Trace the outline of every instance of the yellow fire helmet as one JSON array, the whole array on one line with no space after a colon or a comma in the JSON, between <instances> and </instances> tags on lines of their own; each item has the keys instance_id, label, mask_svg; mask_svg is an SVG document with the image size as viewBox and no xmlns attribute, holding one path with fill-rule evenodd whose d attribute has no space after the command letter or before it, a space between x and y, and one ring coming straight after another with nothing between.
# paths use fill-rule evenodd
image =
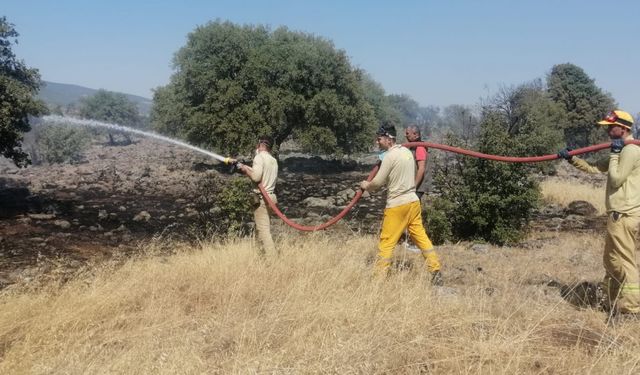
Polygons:
<instances>
[{"instance_id":1,"label":"yellow fire helmet","mask_svg":"<svg viewBox=\"0 0 640 375\"><path fill-rule=\"evenodd\" d=\"M627 112L620 110L615 110L608 113L606 117L603 120L598 122L599 125L606 125L604 126L617 125L622 126L630 130L634 122L633 117Z\"/></svg>"}]
</instances>

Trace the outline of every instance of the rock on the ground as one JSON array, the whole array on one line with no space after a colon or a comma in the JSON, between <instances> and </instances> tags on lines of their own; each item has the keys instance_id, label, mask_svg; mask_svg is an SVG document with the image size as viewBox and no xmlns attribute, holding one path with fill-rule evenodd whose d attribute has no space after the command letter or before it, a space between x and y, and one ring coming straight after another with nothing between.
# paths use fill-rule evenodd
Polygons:
<instances>
[{"instance_id":1,"label":"rock on the ground","mask_svg":"<svg viewBox=\"0 0 640 375\"><path fill-rule=\"evenodd\" d=\"M63 229L68 229L71 227L71 223L65 220L55 220L53 224Z\"/></svg>"},{"instance_id":2,"label":"rock on the ground","mask_svg":"<svg viewBox=\"0 0 640 375\"><path fill-rule=\"evenodd\" d=\"M567 214L579 215L584 216L592 216L597 214L597 209L590 203L586 201L580 200L570 202L565 212Z\"/></svg>"},{"instance_id":3,"label":"rock on the ground","mask_svg":"<svg viewBox=\"0 0 640 375\"><path fill-rule=\"evenodd\" d=\"M57 216L54 214L28 214L28 216L30 219L37 220L50 220L55 218Z\"/></svg>"},{"instance_id":4,"label":"rock on the ground","mask_svg":"<svg viewBox=\"0 0 640 375\"><path fill-rule=\"evenodd\" d=\"M151 215L146 211L142 211L133 217L133 221L138 222L147 222L151 219Z\"/></svg>"},{"instance_id":5,"label":"rock on the ground","mask_svg":"<svg viewBox=\"0 0 640 375\"><path fill-rule=\"evenodd\" d=\"M332 207L334 206L333 199L331 198L324 199L322 198L313 197L309 197L305 199L304 199L302 203L308 207L316 207L325 208Z\"/></svg>"},{"instance_id":6,"label":"rock on the ground","mask_svg":"<svg viewBox=\"0 0 640 375\"><path fill-rule=\"evenodd\" d=\"M481 254L485 254L489 252L489 245L487 244L473 244L470 249L476 253Z\"/></svg>"},{"instance_id":7,"label":"rock on the ground","mask_svg":"<svg viewBox=\"0 0 640 375\"><path fill-rule=\"evenodd\" d=\"M548 204L541 208L540 207L539 213L542 215L549 217L557 217L564 216L564 212L562 207L560 205L554 204Z\"/></svg>"}]
</instances>

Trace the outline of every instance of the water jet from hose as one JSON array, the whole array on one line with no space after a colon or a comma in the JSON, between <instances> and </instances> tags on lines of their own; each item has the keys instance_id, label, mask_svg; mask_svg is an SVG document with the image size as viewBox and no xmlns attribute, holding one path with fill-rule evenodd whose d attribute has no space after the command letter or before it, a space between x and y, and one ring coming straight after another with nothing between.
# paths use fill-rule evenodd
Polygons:
<instances>
[{"instance_id":1,"label":"water jet from hose","mask_svg":"<svg viewBox=\"0 0 640 375\"><path fill-rule=\"evenodd\" d=\"M229 164L229 158L220 155L189 144L182 141L170 138L156 133L144 131L120 125L93 120L81 119L55 115L42 116L42 120L48 123L64 125L65 124L69 124L77 126L96 127L106 128L119 131L136 134L157 139L165 142L174 144L204 154L224 163Z\"/></svg>"}]
</instances>

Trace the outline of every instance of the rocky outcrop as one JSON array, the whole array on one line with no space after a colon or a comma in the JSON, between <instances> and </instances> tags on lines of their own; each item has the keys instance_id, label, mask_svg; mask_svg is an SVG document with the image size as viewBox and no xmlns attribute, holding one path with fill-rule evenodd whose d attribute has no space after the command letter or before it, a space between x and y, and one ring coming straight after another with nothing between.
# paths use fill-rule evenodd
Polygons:
<instances>
[{"instance_id":1,"label":"rocky outcrop","mask_svg":"<svg viewBox=\"0 0 640 375\"><path fill-rule=\"evenodd\" d=\"M565 212L566 214L571 215L577 215L589 217L593 216L597 214L597 210L591 203L581 200L577 200L579 201L574 201L570 202Z\"/></svg>"},{"instance_id":2,"label":"rocky outcrop","mask_svg":"<svg viewBox=\"0 0 640 375\"><path fill-rule=\"evenodd\" d=\"M573 201L568 204L566 208L553 204L541 207L534 215L534 219L531 224L532 230L554 230L577 231L589 231L594 229L599 230L605 227L606 223L606 216L602 215L597 215L597 210L589 202L583 201Z\"/></svg>"}]
</instances>

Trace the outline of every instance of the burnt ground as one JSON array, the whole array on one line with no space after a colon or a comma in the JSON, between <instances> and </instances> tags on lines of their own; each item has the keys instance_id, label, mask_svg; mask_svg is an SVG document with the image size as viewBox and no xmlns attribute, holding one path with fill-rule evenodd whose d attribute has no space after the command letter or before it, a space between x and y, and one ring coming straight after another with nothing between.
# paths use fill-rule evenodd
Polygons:
<instances>
[{"instance_id":1,"label":"burnt ground","mask_svg":"<svg viewBox=\"0 0 640 375\"><path fill-rule=\"evenodd\" d=\"M212 209L196 202L208 189L206 184L234 177L228 167L197 153L149 139L138 139L133 145L121 146L92 145L83 162L78 164L32 166L20 170L7 160L0 160L0 288L13 283L26 270L44 262L58 261L73 267L90 261L110 258L116 255L134 254L142 249L140 245L154 238L170 237L188 241L216 235L211 232L211 215L203 215L202 209ZM366 177L371 165L361 165L353 161L330 161L293 154L281 157L278 187L279 205L285 214L305 224L318 224L339 212L353 195L358 182ZM350 229L361 230L361 219L378 217L370 212L382 208L383 197L375 196L361 200L362 204L349 214L345 223Z\"/></svg>"},{"instance_id":2,"label":"burnt ground","mask_svg":"<svg viewBox=\"0 0 640 375\"><path fill-rule=\"evenodd\" d=\"M211 228L211 215L203 215L203 210L214 209L215 201L209 208L197 203L197 198L203 195L213 177L223 180L233 177L228 168L207 157L179 147L147 139L138 139L132 145L120 146L92 145L82 163L45 166L31 166L25 169L17 169L8 160L0 159L0 289L25 278L34 267L63 266L73 269L90 262L134 255L143 249L143 244L154 238L177 238L183 241L194 241L213 234L204 228ZM287 216L303 224L320 224L340 211L354 195L358 182L365 178L376 159L372 156L360 159L336 161L296 154L281 155L278 188L279 206ZM567 212L563 207L544 207L537 215L532 227L541 230L601 230L604 219L581 212ZM364 197L339 225L337 230L376 232L385 196L378 194ZM283 226L278 219L274 219L274 232Z\"/></svg>"}]
</instances>

